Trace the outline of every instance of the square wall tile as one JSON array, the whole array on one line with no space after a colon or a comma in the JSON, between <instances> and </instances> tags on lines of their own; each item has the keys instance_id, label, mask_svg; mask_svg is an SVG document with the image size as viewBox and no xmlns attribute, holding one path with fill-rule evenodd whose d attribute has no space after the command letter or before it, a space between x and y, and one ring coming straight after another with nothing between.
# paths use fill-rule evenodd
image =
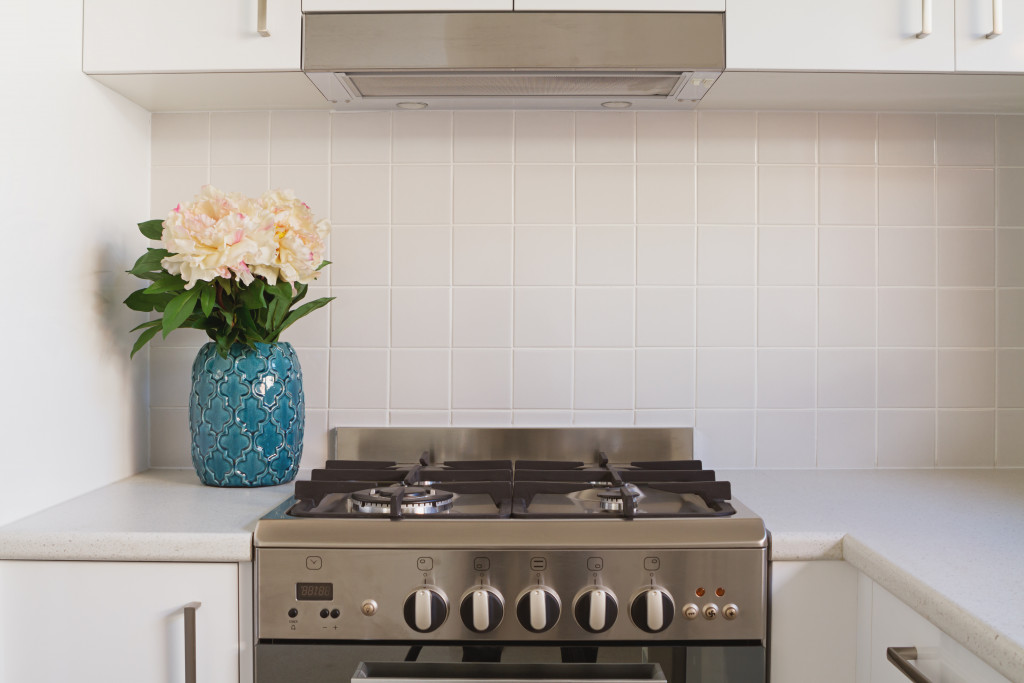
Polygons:
<instances>
[{"instance_id":1,"label":"square wall tile","mask_svg":"<svg viewBox=\"0 0 1024 683\"><path fill-rule=\"evenodd\" d=\"M697 295L697 342L699 346L722 347L734 347L753 346L755 342L755 290L752 286L745 288L699 288Z\"/></svg>"},{"instance_id":2,"label":"square wall tile","mask_svg":"<svg viewBox=\"0 0 1024 683\"><path fill-rule=\"evenodd\" d=\"M633 410L576 410L573 415L573 424L580 426L633 426L635 418Z\"/></svg>"},{"instance_id":3,"label":"square wall tile","mask_svg":"<svg viewBox=\"0 0 1024 683\"><path fill-rule=\"evenodd\" d=\"M696 414L694 442L694 456L704 462L706 468L751 468L755 466L755 439L756 423L754 411L742 410L721 411L717 410L698 410Z\"/></svg>"},{"instance_id":4,"label":"square wall tile","mask_svg":"<svg viewBox=\"0 0 1024 683\"><path fill-rule=\"evenodd\" d=\"M695 219L695 167L691 164L661 164L655 165L641 164L636 167L636 221L641 224L692 224Z\"/></svg>"},{"instance_id":5,"label":"square wall tile","mask_svg":"<svg viewBox=\"0 0 1024 683\"><path fill-rule=\"evenodd\" d=\"M936 368L936 352L932 349L880 349L878 353L878 406L886 408L931 408L935 406Z\"/></svg>"},{"instance_id":6,"label":"square wall tile","mask_svg":"<svg viewBox=\"0 0 1024 683\"><path fill-rule=\"evenodd\" d=\"M636 383L637 391L636 404L637 408L693 408L695 403L695 352L691 349L641 349L636 351Z\"/></svg>"},{"instance_id":7,"label":"square wall tile","mask_svg":"<svg viewBox=\"0 0 1024 683\"><path fill-rule=\"evenodd\" d=\"M634 231L634 227L629 227L581 227L576 229L576 280L578 285L634 285Z\"/></svg>"},{"instance_id":8,"label":"square wall tile","mask_svg":"<svg viewBox=\"0 0 1024 683\"><path fill-rule=\"evenodd\" d=\"M874 349L820 349L817 356L818 366L817 378L818 406L822 408L873 408L875 404L876 382L876 358Z\"/></svg>"},{"instance_id":9,"label":"square wall tile","mask_svg":"<svg viewBox=\"0 0 1024 683\"><path fill-rule=\"evenodd\" d=\"M455 111L454 116L454 162L512 162L514 158L514 113L510 111Z\"/></svg>"},{"instance_id":10,"label":"square wall tile","mask_svg":"<svg viewBox=\"0 0 1024 683\"><path fill-rule=\"evenodd\" d=\"M453 290L453 347L512 347L512 288L478 288L458 287Z\"/></svg>"},{"instance_id":11,"label":"square wall tile","mask_svg":"<svg viewBox=\"0 0 1024 683\"><path fill-rule=\"evenodd\" d=\"M391 217L394 224L436 225L450 223L452 219L452 172L450 166L428 166L392 166Z\"/></svg>"},{"instance_id":12,"label":"square wall tile","mask_svg":"<svg viewBox=\"0 0 1024 683\"><path fill-rule=\"evenodd\" d=\"M787 347L814 346L816 342L816 331L817 291L812 287L787 288L760 288L758 293L757 334L757 345L763 347Z\"/></svg>"},{"instance_id":13,"label":"square wall tile","mask_svg":"<svg viewBox=\"0 0 1024 683\"><path fill-rule=\"evenodd\" d=\"M937 233L935 229L927 228L886 228L878 228L878 281L879 285L910 286L933 286L936 282L936 271Z\"/></svg>"},{"instance_id":14,"label":"square wall tile","mask_svg":"<svg viewBox=\"0 0 1024 683\"><path fill-rule=\"evenodd\" d=\"M450 290L446 288L394 288L391 293L391 343L393 347L421 348L426 347L449 347L451 326L450 307Z\"/></svg>"},{"instance_id":15,"label":"square wall tile","mask_svg":"<svg viewBox=\"0 0 1024 683\"><path fill-rule=\"evenodd\" d=\"M513 238L513 229L507 226L465 227L454 227L453 266L453 280L455 285L508 285L512 284Z\"/></svg>"},{"instance_id":16,"label":"square wall tile","mask_svg":"<svg viewBox=\"0 0 1024 683\"><path fill-rule=\"evenodd\" d=\"M329 407L334 408L353 408L362 409L387 407L388 389L388 351L384 349L332 349L330 353Z\"/></svg>"},{"instance_id":17,"label":"square wall tile","mask_svg":"<svg viewBox=\"0 0 1024 683\"><path fill-rule=\"evenodd\" d=\"M239 165L235 166L210 166L210 183L225 192L240 193L250 196L258 196L270 189L269 182L269 167L265 165Z\"/></svg>"},{"instance_id":18,"label":"square wall tile","mask_svg":"<svg viewBox=\"0 0 1024 683\"><path fill-rule=\"evenodd\" d=\"M944 408L991 408L995 406L996 390L996 354L994 350L962 349L939 349L938 354L938 406Z\"/></svg>"},{"instance_id":19,"label":"square wall tile","mask_svg":"<svg viewBox=\"0 0 1024 683\"><path fill-rule=\"evenodd\" d=\"M335 164L344 163L389 163L391 156L391 112L347 112L331 114L331 162Z\"/></svg>"},{"instance_id":20,"label":"square wall tile","mask_svg":"<svg viewBox=\"0 0 1024 683\"><path fill-rule=\"evenodd\" d=\"M151 407L149 414L150 423L149 434L150 467L158 468L191 468L188 408L165 408Z\"/></svg>"},{"instance_id":21,"label":"square wall tile","mask_svg":"<svg viewBox=\"0 0 1024 683\"><path fill-rule=\"evenodd\" d=\"M817 411L817 468L854 469L873 468L875 464L875 411Z\"/></svg>"},{"instance_id":22,"label":"square wall tile","mask_svg":"<svg viewBox=\"0 0 1024 683\"><path fill-rule=\"evenodd\" d=\"M643 285L691 285L695 283L696 263L696 228L689 226L637 226L637 283Z\"/></svg>"},{"instance_id":23,"label":"square wall tile","mask_svg":"<svg viewBox=\"0 0 1024 683\"><path fill-rule=\"evenodd\" d=\"M819 207L820 223L826 225L875 225L875 198L876 172L874 167L831 167L821 166L819 170Z\"/></svg>"},{"instance_id":24,"label":"square wall tile","mask_svg":"<svg viewBox=\"0 0 1024 683\"><path fill-rule=\"evenodd\" d=\"M816 203L815 168L811 166L759 166L758 171L758 219L761 224L774 225L812 225L816 223Z\"/></svg>"},{"instance_id":25,"label":"square wall tile","mask_svg":"<svg viewBox=\"0 0 1024 683\"><path fill-rule=\"evenodd\" d=\"M153 166L174 165L184 165L205 166L209 164L210 154L210 113L154 113L151 118L151 157Z\"/></svg>"},{"instance_id":26,"label":"square wall tile","mask_svg":"<svg viewBox=\"0 0 1024 683\"><path fill-rule=\"evenodd\" d=\"M878 346L910 347L934 346L936 341L936 291L930 288L880 288L878 292Z\"/></svg>"},{"instance_id":27,"label":"square wall tile","mask_svg":"<svg viewBox=\"0 0 1024 683\"><path fill-rule=\"evenodd\" d=\"M271 113L270 130L270 164L325 164L329 163L331 119L328 111L275 111Z\"/></svg>"},{"instance_id":28,"label":"square wall tile","mask_svg":"<svg viewBox=\"0 0 1024 683\"><path fill-rule=\"evenodd\" d=\"M330 308L328 307L313 312L300 319L285 330L282 336L282 341L288 341L297 347L314 348L329 347L330 323ZM310 287L306 301L313 301L323 296L329 296L330 290L326 287Z\"/></svg>"},{"instance_id":29,"label":"square wall tile","mask_svg":"<svg viewBox=\"0 0 1024 683\"><path fill-rule=\"evenodd\" d=\"M875 290L866 288L825 288L818 291L818 345L825 347L851 347L874 346L876 334L876 313Z\"/></svg>"},{"instance_id":30,"label":"square wall tile","mask_svg":"<svg viewBox=\"0 0 1024 683\"><path fill-rule=\"evenodd\" d=\"M1024 347L1024 290L1016 289L999 289L998 294L998 326L999 334L998 343L1000 347ZM965 313L955 313L950 317L954 318ZM985 292L989 290L979 290Z\"/></svg>"},{"instance_id":31,"label":"square wall tile","mask_svg":"<svg viewBox=\"0 0 1024 683\"><path fill-rule=\"evenodd\" d=\"M452 352L453 375L452 382L452 408L468 408L493 409L512 408L512 349L457 349Z\"/></svg>"},{"instance_id":32,"label":"square wall tile","mask_svg":"<svg viewBox=\"0 0 1024 683\"><path fill-rule=\"evenodd\" d=\"M938 294L938 346L973 347L992 347L995 343L995 316L996 302L995 289L939 289Z\"/></svg>"},{"instance_id":33,"label":"square wall tile","mask_svg":"<svg viewBox=\"0 0 1024 683\"><path fill-rule=\"evenodd\" d=\"M514 176L514 200L515 222L519 224L535 224L546 225L571 224L574 219L573 168L569 166L541 165L516 165Z\"/></svg>"},{"instance_id":34,"label":"square wall tile","mask_svg":"<svg viewBox=\"0 0 1024 683\"><path fill-rule=\"evenodd\" d=\"M758 285L813 285L817 283L815 227L759 227L758 232Z\"/></svg>"},{"instance_id":35,"label":"square wall tile","mask_svg":"<svg viewBox=\"0 0 1024 683\"><path fill-rule=\"evenodd\" d=\"M200 190L202 186L209 183L209 169L205 166L166 166L160 167L154 166L151 170L150 203L150 215L157 218L163 218L180 203L190 201Z\"/></svg>"},{"instance_id":36,"label":"square wall tile","mask_svg":"<svg viewBox=\"0 0 1024 683\"><path fill-rule=\"evenodd\" d=\"M269 134L270 112L214 112L210 114L210 163L214 165L238 165L267 164L269 160Z\"/></svg>"},{"instance_id":37,"label":"square wall tile","mask_svg":"<svg viewBox=\"0 0 1024 683\"><path fill-rule=\"evenodd\" d=\"M296 197L308 205L317 220L328 217L330 206L330 167L326 165L293 165L289 166L270 166L270 189L292 189Z\"/></svg>"},{"instance_id":38,"label":"square wall tile","mask_svg":"<svg viewBox=\"0 0 1024 683\"><path fill-rule=\"evenodd\" d=\"M648 410L639 410L635 411L635 425L640 426L665 427L693 427L695 423L695 411L691 409L685 410L669 410L652 409Z\"/></svg>"},{"instance_id":39,"label":"square wall tile","mask_svg":"<svg viewBox=\"0 0 1024 683\"><path fill-rule=\"evenodd\" d=\"M997 224L1003 226L1024 226L1024 192L1020 192L1024 184L1024 168L999 168L997 172Z\"/></svg>"},{"instance_id":40,"label":"square wall tile","mask_svg":"<svg viewBox=\"0 0 1024 683\"><path fill-rule=\"evenodd\" d=\"M389 297L387 288L342 288L334 287L330 293L337 298L331 303L331 347L386 347L388 343L389 321Z\"/></svg>"},{"instance_id":41,"label":"square wall tile","mask_svg":"<svg viewBox=\"0 0 1024 683\"><path fill-rule=\"evenodd\" d=\"M993 169L957 168L939 168L937 172L938 224L944 226L994 226L995 177Z\"/></svg>"},{"instance_id":42,"label":"square wall tile","mask_svg":"<svg viewBox=\"0 0 1024 683\"><path fill-rule=\"evenodd\" d=\"M392 113L392 163L440 163L452 161L452 112L444 111L407 111Z\"/></svg>"},{"instance_id":43,"label":"square wall tile","mask_svg":"<svg viewBox=\"0 0 1024 683\"><path fill-rule=\"evenodd\" d=\"M637 288L636 346L695 346L695 290L691 288Z\"/></svg>"},{"instance_id":44,"label":"square wall tile","mask_svg":"<svg viewBox=\"0 0 1024 683\"><path fill-rule=\"evenodd\" d=\"M939 114L938 118L937 131L937 164L944 166L971 166L975 165L990 166L995 163L995 117L991 115L969 114Z\"/></svg>"},{"instance_id":45,"label":"square wall tile","mask_svg":"<svg viewBox=\"0 0 1024 683\"><path fill-rule=\"evenodd\" d=\"M814 164L816 160L817 126L817 114L813 112L758 112L757 117L757 162L763 164Z\"/></svg>"},{"instance_id":46,"label":"square wall tile","mask_svg":"<svg viewBox=\"0 0 1024 683\"><path fill-rule=\"evenodd\" d=\"M819 149L819 161L823 164L875 164L876 130L876 115L872 113L821 113L818 117Z\"/></svg>"},{"instance_id":47,"label":"square wall tile","mask_svg":"<svg viewBox=\"0 0 1024 683\"><path fill-rule=\"evenodd\" d=\"M697 240L697 280L700 285L753 285L756 281L755 276L756 232L754 227L709 227L701 226L698 231Z\"/></svg>"},{"instance_id":48,"label":"square wall tile","mask_svg":"<svg viewBox=\"0 0 1024 683\"><path fill-rule=\"evenodd\" d=\"M515 111L514 115L515 121L515 162L520 163L572 163L574 154L573 112L563 111Z\"/></svg>"},{"instance_id":49,"label":"square wall tile","mask_svg":"<svg viewBox=\"0 0 1024 683\"><path fill-rule=\"evenodd\" d=\"M756 443L756 467L761 468L814 468L816 463L815 415L814 411L758 411L757 416Z\"/></svg>"},{"instance_id":50,"label":"square wall tile","mask_svg":"<svg viewBox=\"0 0 1024 683\"><path fill-rule=\"evenodd\" d=\"M512 165L457 165L454 169L454 198L453 219L456 224L489 224L500 223L509 224L513 222L513 202L514 194Z\"/></svg>"},{"instance_id":51,"label":"square wall tile","mask_svg":"<svg viewBox=\"0 0 1024 683\"><path fill-rule=\"evenodd\" d=\"M512 425L513 414L512 410L452 410L451 422L452 426L485 427L506 427Z\"/></svg>"},{"instance_id":52,"label":"square wall tile","mask_svg":"<svg viewBox=\"0 0 1024 683\"><path fill-rule=\"evenodd\" d=\"M997 231L998 245L997 251L998 267L998 279L997 284L1001 287L1024 287L1024 269L1019 265L1024 262L1024 229L1018 228L1002 228Z\"/></svg>"},{"instance_id":53,"label":"square wall tile","mask_svg":"<svg viewBox=\"0 0 1024 683\"><path fill-rule=\"evenodd\" d=\"M935 173L931 167L918 168L912 167L884 167L878 169L878 220L880 225L897 225L920 226L935 225L934 201Z\"/></svg>"},{"instance_id":54,"label":"square wall tile","mask_svg":"<svg viewBox=\"0 0 1024 683\"><path fill-rule=\"evenodd\" d=\"M998 408L1024 408L1024 350L1018 349L999 349L997 358L998 384Z\"/></svg>"},{"instance_id":55,"label":"square wall tile","mask_svg":"<svg viewBox=\"0 0 1024 683\"><path fill-rule=\"evenodd\" d=\"M328 430L338 427L359 426L387 426L387 411L383 409L339 409L328 411Z\"/></svg>"},{"instance_id":56,"label":"square wall tile","mask_svg":"<svg viewBox=\"0 0 1024 683\"><path fill-rule=\"evenodd\" d=\"M938 233L938 285L943 286L992 286L995 279L995 232L991 229L940 229Z\"/></svg>"},{"instance_id":57,"label":"square wall tile","mask_svg":"<svg viewBox=\"0 0 1024 683\"><path fill-rule=\"evenodd\" d=\"M696 113L689 111L644 111L636 113L636 129L637 161L647 163L653 162L690 163L695 162L696 132Z\"/></svg>"},{"instance_id":58,"label":"square wall tile","mask_svg":"<svg viewBox=\"0 0 1024 683\"><path fill-rule=\"evenodd\" d=\"M513 369L513 404L516 409L570 409L572 404L572 382L573 356L571 350L522 350L518 349L514 351ZM516 418L516 424L521 424L520 420Z\"/></svg>"},{"instance_id":59,"label":"square wall tile","mask_svg":"<svg viewBox=\"0 0 1024 683\"><path fill-rule=\"evenodd\" d=\"M877 468L928 468L935 466L935 442L936 416L934 411L879 411L878 416L878 445Z\"/></svg>"},{"instance_id":60,"label":"square wall tile","mask_svg":"<svg viewBox=\"0 0 1024 683\"><path fill-rule=\"evenodd\" d=\"M716 163L753 163L755 159L755 148L757 132L756 125L756 116L754 112L714 111L700 111L698 115L698 161Z\"/></svg>"},{"instance_id":61,"label":"square wall tile","mask_svg":"<svg viewBox=\"0 0 1024 683\"><path fill-rule=\"evenodd\" d=\"M451 414L445 410L391 410L389 413L389 426L396 426L423 427L442 427L450 425L451 421Z\"/></svg>"},{"instance_id":62,"label":"square wall tile","mask_svg":"<svg viewBox=\"0 0 1024 683\"><path fill-rule=\"evenodd\" d=\"M514 345L518 347L556 347L572 345L573 323L573 312L572 288L524 288L516 287L514 297Z\"/></svg>"},{"instance_id":63,"label":"square wall tile","mask_svg":"<svg viewBox=\"0 0 1024 683\"><path fill-rule=\"evenodd\" d=\"M187 404L192 387L191 378L191 368L197 352L193 347L155 347L150 349L150 405L154 407L178 407Z\"/></svg>"},{"instance_id":64,"label":"square wall tile","mask_svg":"<svg viewBox=\"0 0 1024 683\"><path fill-rule=\"evenodd\" d=\"M1000 115L995 117L996 139L996 163L1002 166L1024 166L1024 115Z\"/></svg>"},{"instance_id":65,"label":"square wall tile","mask_svg":"<svg viewBox=\"0 0 1024 683\"><path fill-rule=\"evenodd\" d=\"M401 409L447 409L449 396L450 360L450 351L446 349L395 349L390 352L390 407Z\"/></svg>"},{"instance_id":66,"label":"square wall tile","mask_svg":"<svg viewBox=\"0 0 1024 683\"><path fill-rule=\"evenodd\" d=\"M573 227L567 226L525 227L516 226L514 236L514 280L516 285L572 285L574 280Z\"/></svg>"},{"instance_id":67,"label":"square wall tile","mask_svg":"<svg viewBox=\"0 0 1024 683\"><path fill-rule=\"evenodd\" d=\"M878 164L883 165L906 165L929 166L935 164L935 140L936 118L935 114L900 114L880 113L878 117Z\"/></svg>"},{"instance_id":68,"label":"square wall tile","mask_svg":"<svg viewBox=\"0 0 1024 683\"><path fill-rule=\"evenodd\" d=\"M391 180L389 167L384 165L353 165L349 166L334 166L331 170L331 223L348 225L388 224L390 215L389 208L390 204Z\"/></svg>"},{"instance_id":69,"label":"square wall tile","mask_svg":"<svg viewBox=\"0 0 1024 683\"><path fill-rule=\"evenodd\" d=\"M580 347L632 347L634 338L633 322L635 318L634 311L634 288L580 288L576 290L575 311L575 346Z\"/></svg>"},{"instance_id":70,"label":"square wall tile","mask_svg":"<svg viewBox=\"0 0 1024 683\"><path fill-rule=\"evenodd\" d=\"M575 208L576 222L580 224L634 224L634 166L602 165L600 166L577 166L575 180Z\"/></svg>"},{"instance_id":71,"label":"square wall tile","mask_svg":"<svg viewBox=\"0 0 1024 683\"><path fill-rule=\"evenodd\" d=\"M951 411L939 410L937 416L937 466L942 467L993 467L995 463L995 450L996 424L995 411Z\"/></svg>"},{"instance_id":72,"label":"square wall tile","mask_svg":"<svg viewBox=\"0 0 1024 683\"><path fill-rule=\"evenodd\" d=\"M575 162L580 163L630 163L634 162L635 116L633 112L582 111L575 113Z\"/></svg>"},{"instance_id":73,"label":"square wall tile","mask_svg":"<svg viewBox=\"0 0 1024 683\"><path fill-rule=\"evenodd\" d=\"M515 410L513 417L513 424L517 426L531 426L535 427L546 426L567 426L573 424L573 411L569 410Z\"/></svg>"},{"instance_id":74,"label":"square wall tile","mask_svg":"<svg viewBox=\"0 0 1024 683\"><path fill-rule=\"evenodd\" d=\"M1024 467L1024 411L1014 410L999 410L997 414L997 444L996 467Z\"/></svg>"},{"instance_id":75,"label":"square wall tile","mask_svg":"<svg viewBox=\"0 0 1024 683\"><path fill-rule=\"evenodd\" d=\"M750 224L754 222L755 210L755 167L751 165L721 166L699 165L697 169L697 215L699 224Z\"/></svg>"},{"instance_id":76,"label":"square wall tile","mask_svg":"<svg viewBox=\"0 0 1024 683\"><path fill-rule=\"evenodd\" d=\"M387 285L389 281L389 264L390 258L389 229L385 227L336 227L331 232L331 278L333 284L348 285Z\"/></svg>"},{"instance_id":77,"label":"square wall tile","mask_svg":"<svg viewBox=\"0 0 1024 683\"><path fill-rule=\"evenodd\" d=\"M816 404L816 353L814 349L760 349L757 356L757 407L762 408L814 408Z\"/></svg>"},{"instance_id":78,"label":"square wall tile","mask_svg":"<svg viewBox=\"0 0 1024 683\"><path fill-rule=\"evenodd\" d=\"M698 408L753 408L755 404L756 352L752 349L726 349L709 348L697 350L696 401Z\"/></svg>"},{"instance_id":79,"label":"square wall tile","mask_svg":"<svg viewBox=\"0 0 1024 683\"><path fill-rule=\"evenodd\" d=\"M414 227L393 227L391 233L392 285L449 285L451 276L451 249L452 229L447 227L418 226Z\"/></svg>"},{"instance_id":80,"label":"square wall tile","mask_svg":"<svg viewBox=\"0 0 1024 683\"><path fill-rule=\"evenodd\" d=\"M574 355L574 408L578 410L583 409L632 409L634 405L634 350L616 349L614 350L575 350Z\"/></svg>"},{"instance_id":81,"label":"square wall tile","mask_svg":"<svg viewBox=\"0 0 1024 683\"><path fill-rule=\"evenodd\" d=\"M819 253L818 276L820 285L874 285L876 276L876 234L873 228L834 228L824 227L818 229L818 247Z\"/></svg>"}]
</instances>

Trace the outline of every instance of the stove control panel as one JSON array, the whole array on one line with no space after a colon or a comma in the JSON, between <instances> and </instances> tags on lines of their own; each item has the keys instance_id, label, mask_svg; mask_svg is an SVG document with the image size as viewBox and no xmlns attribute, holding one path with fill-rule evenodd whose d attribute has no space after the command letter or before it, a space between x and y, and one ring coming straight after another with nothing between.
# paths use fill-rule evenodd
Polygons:
<instances>
[{"instance_id":1,"label":"stove control panel","mask_svg":"<svg viewBox=\"0 0 1024 683\"><path fill-rule=\"evenodd\" d=\"M428 635L433 640L513 642L546 641L764 641L766 629L766 565L764 549L672 549L585 551L566 550L524 551L511 550L479 551L424 549L322 549L314 551L279 548L256 549L257 637L263 639L374 641L411 641Z\"/></svg>"}]
</instances>

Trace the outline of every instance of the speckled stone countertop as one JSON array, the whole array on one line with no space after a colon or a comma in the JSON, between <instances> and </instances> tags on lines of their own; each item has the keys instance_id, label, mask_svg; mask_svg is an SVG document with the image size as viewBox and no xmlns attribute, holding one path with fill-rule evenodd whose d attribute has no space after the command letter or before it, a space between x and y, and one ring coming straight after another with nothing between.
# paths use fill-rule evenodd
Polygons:
<instances>
[{"instance_id":1,"label":"speckled stone countertop","mask_svg":"<svg viewBox=\"0 0 1024 683\"><path fill-rule=\"evenodd\" d=\"M731 480L734 496L763 517L773 536L773 560L846 560L1009 678L1024 683L1024 584L1018 580L1024 563L1024 470L766 470L721 471L718 478ZM251 536L257 520L291 494L291 485L261 489L217 489L202 486L191 471L151 470L0 528L0 559L245 562L252 558Z\"/></svg>"}]
</instances>

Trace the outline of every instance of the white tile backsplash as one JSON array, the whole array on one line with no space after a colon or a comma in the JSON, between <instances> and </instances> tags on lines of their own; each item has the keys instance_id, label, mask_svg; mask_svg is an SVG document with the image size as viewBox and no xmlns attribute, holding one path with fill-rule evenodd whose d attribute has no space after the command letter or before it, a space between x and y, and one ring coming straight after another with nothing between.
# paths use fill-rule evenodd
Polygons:
<instances>
[{"instance_id":1,"label":"white tile backsplash","mask_svg":"<svg viewBox=\"0 0 1024 683\"><path fill-rule=\"evenodd\" d=\"M1024 201L1016 188L1024 174L1024 116L785 112L414 112L330 113L297 111L154 114L152 130L152 214L158 218L210 181L248 192L287 185L332 224L330 266L318 294L338 297L290 334L304 364L307 398L306 457L319 462L327 456L326 429L346 425L688 425L696 428L697 452L714 467L905 467L1024 466ZM201 337L180 334L153 346L151 363L151 464L187 467L187 373Z\"/></svg>"}]
</instances>

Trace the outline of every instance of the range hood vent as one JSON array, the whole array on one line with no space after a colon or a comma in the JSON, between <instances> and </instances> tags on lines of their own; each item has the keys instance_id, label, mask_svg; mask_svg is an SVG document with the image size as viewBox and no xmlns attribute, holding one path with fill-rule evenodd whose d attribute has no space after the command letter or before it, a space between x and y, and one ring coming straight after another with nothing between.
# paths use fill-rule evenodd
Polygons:
<instances>
[{"instance_id":1,"label":"range hood vent","mask_svg":"<svg viewBox=\"0 0 1024 683\"><path fill-rule=\"evenodd\" d=\"M304 18L303 69L322 93L340 109L388 109L410 100L438 108L598 108L611 99L621 106L650 109L692 108L719 76L724 66L724 16L719 13L628 13L464 12L454 13L307 14Z\"/></svg>"}]
</instances>

